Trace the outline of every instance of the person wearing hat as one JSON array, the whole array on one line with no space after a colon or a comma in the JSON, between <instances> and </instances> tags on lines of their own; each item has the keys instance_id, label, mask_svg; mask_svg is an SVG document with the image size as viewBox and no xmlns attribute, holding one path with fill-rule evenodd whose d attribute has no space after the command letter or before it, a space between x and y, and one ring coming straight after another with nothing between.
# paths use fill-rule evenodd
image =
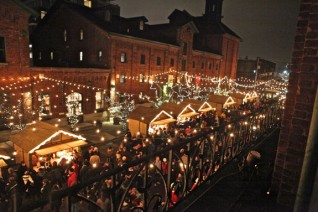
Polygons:
<instances>
[{"instance_id":1,"label":"person wearing hat","mask_svg":"<svg viewBox=\"0 0 318 212\"><path fill-rule=\"evenodd\" d=\"M26 195L26 197L30 197L31 195L31 193L30 192L34 184L34 182L28 170L27 169L22 177L23 187L24 192Z\"/></svg>"}]
</instances>

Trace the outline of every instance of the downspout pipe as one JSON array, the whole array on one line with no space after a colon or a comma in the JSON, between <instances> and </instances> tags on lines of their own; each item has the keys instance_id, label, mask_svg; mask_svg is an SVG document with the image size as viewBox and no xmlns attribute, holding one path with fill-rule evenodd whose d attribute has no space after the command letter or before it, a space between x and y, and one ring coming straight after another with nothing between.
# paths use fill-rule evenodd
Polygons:
<instances>
[{"instance_id":1,"label":"downspout pipe","mask_svg":"<svg viewBox=\"0 0 318 212\"><path fill-rule=\"evenodd\" d=\"M312 117L310 127L307 143L305 151L304 159L299 183L294 206L294 212L305 212L309 211L310 205L311 196L313 195L315 181L318 177L317 174L318 156L317 158L318 152L318 94L317 89L318 91L318 86L317 86L315 99Z\"/></svg>"}]
</instances>

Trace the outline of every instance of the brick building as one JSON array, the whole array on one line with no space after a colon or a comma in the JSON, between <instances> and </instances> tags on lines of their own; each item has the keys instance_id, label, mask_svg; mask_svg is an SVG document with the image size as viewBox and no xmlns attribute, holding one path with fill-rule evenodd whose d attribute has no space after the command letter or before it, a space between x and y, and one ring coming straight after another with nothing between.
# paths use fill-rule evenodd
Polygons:
<instances>
[{"instance_id":1,"label":"brick building","mask_svg":"<svg viewBox=\"0 0 318 212\"><path fill-rule=\"evenodd\" d=\"M36 12L26 7L18 1L13 0L7 1L5 0L1 0L0 9L0 17L1 15L0 24L0 76L4 77L1 83L5 84L7 80L21 78L25 77L29 77L29 69L30 65L29 52L29 18L33 12L34 15Z\"/></svg>"},{"instance_id":2,"label":"brick building","mask_svg":"<svg viewBox=\"0 0 318 212\"><path fill-rule=\"evenodd\" d=\"M258 57L255 59L249 59L247 58L238 60L236 77L238 78L242 77L251 80L256 80L254 79L261 80L268 80L273 79L275 75L276 65L276 64L270 61Z\"/></svg>"},{"instance_id":3,"label":"brick building","mask_svg":"<svg viewBox=\"0 0 318 212\"><path fill-rule=\"evenodd\" d=\"M33 33L31 41L33 46L34 60L34 65L40 67L98 68L111 73L111 80L102 88L107 90L106 94L111 96L115 92L133 94L137 95L141 93L154 97L156 92L150 88L150 82L159 82L163 90L179 82L184 82L186 72L193 83L200 84L200 79L212 77L227 77L235 78L236 73L237 57L240 39L237 35L221 22L222 14L222 0L207 0L206 9L204 16L195 17L184 11L175 10L169 17L170 22L166 24L148 25L145 17L124 18L120 16L118 8L110 4L102 9L98 7L91 8L64 1L56 1ZM165 95L163 91L160 95Z\"/></svg>"},{"instance_id":4,"label":"brick building","mask_svg":"<svg viewBox=\"0 0 318 212\"><path fill-rule=\"evenodd\" d=\"M318 38L317 34L318 30L317 20L318 14L318 5L316 0L303 0L301 3L292 58L291 71L284 115L282 122L282 127L277 151L272 184L272 191L278 194L277 201L282 205L286 206L291 209L294 207L294 211L317 211L317 146L318 139L312 135L310 140L309 133L310 127L317 129L317 123L311 123L312 117L317 117L317 106L314 108L315 97L317 92L318 78L318 58L317 54L318 48ZM316 147L312 149L305 155L305 150L308 145ZM300 178L303 167L303 173L306 173L300 181ZM308 160L311 160L311 167L308 168ZM307 186L302 185L307 184Z\"/></svg>"},{"instance_id":5,"label":"brick building","mask_svg":"<svg viewBox=\"0 0 318 212\"><path fill-rule=\"evenodd\" d=\"M105 109L105 98L117 96L114 93L143 94L154 97L156 92L150 88L152 82L158 83L163 91L158 95L165 95L164 91L175 84L189 80L198 86L205 84L208 77L235 77L237 56L240 38L221 22L222 12L222 0L207 0L205 15L195 18L185 11L175 10L169 17L170 22L166 24L148 25L145 17L124 18L120 16L120 8L106 1L94 1L90 3L86 1L46 1L34 0L24 1L38 10L50 8L36 28L28 21L41 16L17 0L1 1L1 11L6 19L1 19L0 40L1 75L5 77L0 81L2 91L1 98L9 108L15 108L20 102L23 113L30 113L30 120L38 115L44 119L54 117L64 117L69 113L83 114ZM30 43L29 39L30 29L32 34ZM76 107L70 103L76 102Z\"/></svg>"},{"instance_id":6,"label":"brick building","mask_svg":"<svg viewBox=\"0 0 318 212\"><path fill-rule=\"evenodd\" d=\"M25 85L30 82L30 64L29 53L30 55L29 46L29 18L34 15L36 16L37 12L27 7L16 0L0 0L0 74L0 104L1 108L0 113L0 128L4 120L1 118L4 112L2 106L16 105L18 101L22 99L26 104L28 108L32 107L29 100L30 96L29 89L25 88Z\"/></svg>"}]
</instances>

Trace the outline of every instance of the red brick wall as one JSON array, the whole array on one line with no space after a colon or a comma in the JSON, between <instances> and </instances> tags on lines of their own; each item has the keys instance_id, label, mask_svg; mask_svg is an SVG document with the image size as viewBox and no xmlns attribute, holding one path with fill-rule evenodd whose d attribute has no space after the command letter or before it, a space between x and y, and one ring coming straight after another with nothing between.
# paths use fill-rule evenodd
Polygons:
<instances>
[{"instance_id":1,"label":"red brick wall","mask_svg":"<svg viewBox=\"0 0 318 212\"><path fill-rule=\"evenodd\" d=\"M193 34L195 30L191 24L186 24L178 29L175 38L178 45L172 45L113 33L109 33L105 30L98 27L76 12L68 8L61 7L33 33L32 38L34 49L34 63L36 66L57 67L82 67L105 68L112 71L111 84L115 86L116 92L134 94L138 95L141 92L149 96L154 96L154 90L151 90L148 82L139 82L140 73L147 77L148 76L159 75L159 81L165 84L168 78L167 74L162 74L170 70L182 72L182 60L186 60L186 72L191 75L200 75L205 77L224 76L224 64L219 65L221 70L217 70L218 64L221 64L222 55L205 52L197 51L193 49ZM222 52L230 51L225 56L227 65L226 68L226 73L228 77L235 76L238 42L228 39L232 46L223 48ZM188 50L187 55L182 55L182 46L183 42L188 42ZM102 50L103 54L103 63L97 62L97 54L98 50ZM120 56L123 51L127 56L127 63L120 63ZM84 41L79 41L79 30L84 29ZM126 83L120 83L120 76L123 72L126 76ZM84 61L79 62L79 51L84 51ZM140 58L141 54L145 54L145 64L140 64ZM63 41L63 32L65 28L67 31L67 41ZM161 57L161 66L156 65L157 57ZM54 61L50 60L50 51L54 51ZM174 82L177 82L177 77L181 75L174 73ZM170 67L170 61L172 57L174 60L174 66ZM42 60L38 60L39 52L42 52ZM191 68L193 60L195 63L195 68ZM204 69L200 68L202 63L204 63ZM211 62L211 68L208 67ZM58 57L62 59L55 59Z\"/></svg>"},{"instance_id":2,"label":"red brick wall","mask_svg":"<svg viewBox=\"0 0 318 212\"><path fill-rule=\"evenodd\" d=\"M300 176L309 129L312 114L315 95L317 91L318 77L318 23L318 4L316 0L302 0L299 16L292 58L292 71L290 77L287 97L285 109L277 152L272 184L273 191L278 193L277 202L288 207L292 208L294 203Z\"/></svg>"},{"instance_id":3,"label":"red brick wall","mask_svg":"<svg viewBox=\"0 0 318 212\"><path fill-rule=\"evenodd\" d=\"M31 41L33 43L34 53L34 65L43 67L44 66L73 67L110 68L110 43L109 36L106 32L74 11L67 8L63 8L52 14L52 15L40 28L35 30L32 34ZM83 61L79 61L79 52L83 51ZM102 60L98 61L98 51L102 51ZM52 50L54 53L54 58L52 61L49 54ZM83 40L80 39L80 30L83 30ZM67 32L66 41L64 41L64 29ZM39 58L40 51L42 56L40 61Z\"/></svg>"},{"instance_id":4,"label":"red brick wall","mask_svg":"<svg viewBox=\"0 0 318 212\"><path fill-rule=\"evenodd\" d=\"M37 77L40 75L56 80L58 80L61 82L57 82L52 80L44 80L38 83L36 82L40 80L33 80L36 84L32 87L32 91L34 96L34 108L38 111L39 105L37 98L38 94L50 94L52 117L65 117L66 109L66 96L73 92L77 92L82 94L83 100L83 113L86 114L95 112L96 106L95 95L97 91L103 91L104 97L109 96L110 88L110 71L108 70L97 69L63 68L47 68L35 67L31 69L32 77Z\"/></svg>"},{"instance_id":5,"label":"red brick wall","mask_svg":"<svg viewBox=\"0 0 318 212\"><path fill-rule=\"evenodd\" d=\"M6 63L0 63L0 77L4 77L7 79L21 77L25 76L29 76L28 68L30 64L29 53L29 37L28 26L29 14L25 11L12 2L7 0L0 0L0 36L4 37L5 41L6 59ZM7 83L1 80L0 85Z\"/></svg>"}]
</instances>

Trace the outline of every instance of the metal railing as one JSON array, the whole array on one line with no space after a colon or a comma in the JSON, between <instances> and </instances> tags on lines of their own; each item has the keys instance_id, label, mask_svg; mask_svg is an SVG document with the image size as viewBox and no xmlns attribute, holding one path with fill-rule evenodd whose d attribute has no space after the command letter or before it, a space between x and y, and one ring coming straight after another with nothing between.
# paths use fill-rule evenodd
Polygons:
<instances>
[{"instance_id":1,"label":"metal railing","mask_svg":"<svg viewBox=\"0 0 318 212\"><path fill-rule=\"evenodd\" d=\"M53 204L57 202L63 202L65 210L72 211L76 211L75 207L87 208L91 211L167 211L180 201L190 195L192 191L208 180L220 169L241 153L245 149L249 147L252 143L278 123L281 118L283 107L282 103L278 101L274 101L265 105L261 108L246 115L241 116L237 119L222 125L222 126L199 129L189 137L183 138L176 138L171 142L162 150L149 155L144 156L137 160L132 161L120 167L108 171L93 177L70 188L65 189L52 192L48 204ZM167 169L162 169L162 166L158 166L155 160L156 156L160 156L160 158L166 158L167 164Z\"/></svg>"}]
</instances>

